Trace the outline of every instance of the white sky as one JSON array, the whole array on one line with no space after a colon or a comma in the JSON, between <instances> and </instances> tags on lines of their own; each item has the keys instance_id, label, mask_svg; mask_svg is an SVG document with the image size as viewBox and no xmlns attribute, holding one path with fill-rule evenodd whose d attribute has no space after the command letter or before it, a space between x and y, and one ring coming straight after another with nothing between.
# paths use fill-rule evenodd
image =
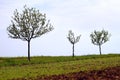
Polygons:
<instances>
[{"instance_id":1,"label":"white sky","mask_svg":"<svg viewBox=\"0 0 120 80\"><path fill-rule=\"evenodd\" d=\"M42 14L43 13L47 13L46 14L48 20L49 18L51 23L55 29L51 32L42 36L31 41L31 55L34 56L40 56L42 55L47 56L47 55L51 56L72 55L72 46L70 42L66 39L69 30L71 30L77 34L81 34L82 35L80 40L75 46L75 55L80 55L95 54L99 54L98 47L92 44L89 36L92 31L96 30L100 30L104 29L109 31L112 35L109 42L103 44L102 48L102 52L106 54L109 53L119 53L120 51L119 47L120 43L120 30L120 0L0 0L0 57L7 56L27 56L27 42L19 40L12 39L8 37L6 29L9 25L13 15L14 10L16 9L20 12L22 11L25 4L29 7L33 7L40 10Z\"/></svg>"}]
</instances>

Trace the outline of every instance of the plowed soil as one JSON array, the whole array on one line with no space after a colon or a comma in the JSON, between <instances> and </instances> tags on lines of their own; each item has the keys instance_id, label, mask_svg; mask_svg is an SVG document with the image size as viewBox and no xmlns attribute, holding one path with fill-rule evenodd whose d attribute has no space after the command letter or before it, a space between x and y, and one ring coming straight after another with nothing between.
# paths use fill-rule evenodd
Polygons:
<instances>
[{"instance_id":1,"label":"plowed soil","mask_svg":"<svg viewBox=\"0 0 120 80\"><path fill-rule=\"evenodd\" d=\"M120 80L120 66L116 67L114 67L101 70L97 70L86 72L81 72L83 71L79 72L66 74L64 75L65 74L61 75L55 75L44 77L37 77L33 80ZM19 80L27 80L23 78L24 79L16 79ZM32 80L34 79L29 79Z\"/></svg>"}]
</instances>

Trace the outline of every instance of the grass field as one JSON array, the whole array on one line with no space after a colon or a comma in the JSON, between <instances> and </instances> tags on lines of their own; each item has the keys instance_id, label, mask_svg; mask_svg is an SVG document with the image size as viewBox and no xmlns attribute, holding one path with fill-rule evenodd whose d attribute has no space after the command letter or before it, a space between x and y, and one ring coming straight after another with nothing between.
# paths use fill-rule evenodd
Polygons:
<instances>
[{"instance_id":1,"label":"grass field","mask_svg":"<svg viewBox=\"0 0 120 80\"><path fill-rule=\"evenodd\" d=\"M5 58L1 57L0 60L0 80L4 80L20 78L27 78L25 79L31 78L33 79L38 76L56 75L61 74L65 74L73 72L85 71L96 70L103 69L109 67L120 66L120 55L118 54L111 54L107 55L95 55L81 56L77 56L73 58L74 57L66 56L52 57L48 56L34 57L31 58L31 62L28 62L27 58L25 57L9 58Z\"/></svg>"}]
</instances>

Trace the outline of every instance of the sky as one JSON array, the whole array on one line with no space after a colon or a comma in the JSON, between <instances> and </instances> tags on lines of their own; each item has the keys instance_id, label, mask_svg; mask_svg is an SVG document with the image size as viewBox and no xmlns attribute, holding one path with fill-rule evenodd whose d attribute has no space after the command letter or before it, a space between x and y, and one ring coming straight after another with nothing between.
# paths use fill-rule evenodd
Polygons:
<instances>
[{"instance_id":1,"label":"sky","mask_svg":"<svg viewBox=\"0 0 120 80\"><path fill-rule=\"evenodd\" d=\"M72 55L72 44L67 40L68 31L71 30L77 35L81 35L80 41L79 42L75 44L75 55L84 55L99 54L98 46L94 45L91 43L90 34L95 30L101 30L103 29L108 31L111 35L110 40L104 44L102 46L102 52L103 54L116 53L120 54L120 47L119 49L120 41L120 14L120 0L0 0L0 57L10 57L27 56L27 43L28 42L17 39L13 39L9 38L6 28L11 24L12 17L15 10L16 9L20 12L22 12L24 4L25 5L30 8L33 7L39 10L41 13L46 14L47 20L50 20L50 23L54 26L54 30L35 39L32 39L31 44L31 56L68 56Z\"/></svg>"}]
</instances>

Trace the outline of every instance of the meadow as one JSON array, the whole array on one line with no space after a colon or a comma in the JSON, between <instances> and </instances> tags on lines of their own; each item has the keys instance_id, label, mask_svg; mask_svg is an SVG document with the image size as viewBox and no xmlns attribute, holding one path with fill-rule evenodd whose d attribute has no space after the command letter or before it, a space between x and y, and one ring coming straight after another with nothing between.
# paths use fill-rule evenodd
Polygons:
<instances>
[{"instance_id":1,"label":"meadow","mask_svg":"<svg viewBox=\"0 0 120 80\"><path fill-rule=\"evenodd\" d=\"M26 57L16 57L10 58L4 57L0 57L0 80L7 80L20 78L31 79L35 80L33 79L39 76L43 76L41 77L53 75L65 74L74 72L85 71L97 70L104 69L108 67L111 67L120 66L120 55L118 54L109 54L107 55L94 55L78 56L73 57L69 56L53 56L55 57L49 56L41 56L31 57L31 61L29 62Z\"/></svg>"}]
</instances>

